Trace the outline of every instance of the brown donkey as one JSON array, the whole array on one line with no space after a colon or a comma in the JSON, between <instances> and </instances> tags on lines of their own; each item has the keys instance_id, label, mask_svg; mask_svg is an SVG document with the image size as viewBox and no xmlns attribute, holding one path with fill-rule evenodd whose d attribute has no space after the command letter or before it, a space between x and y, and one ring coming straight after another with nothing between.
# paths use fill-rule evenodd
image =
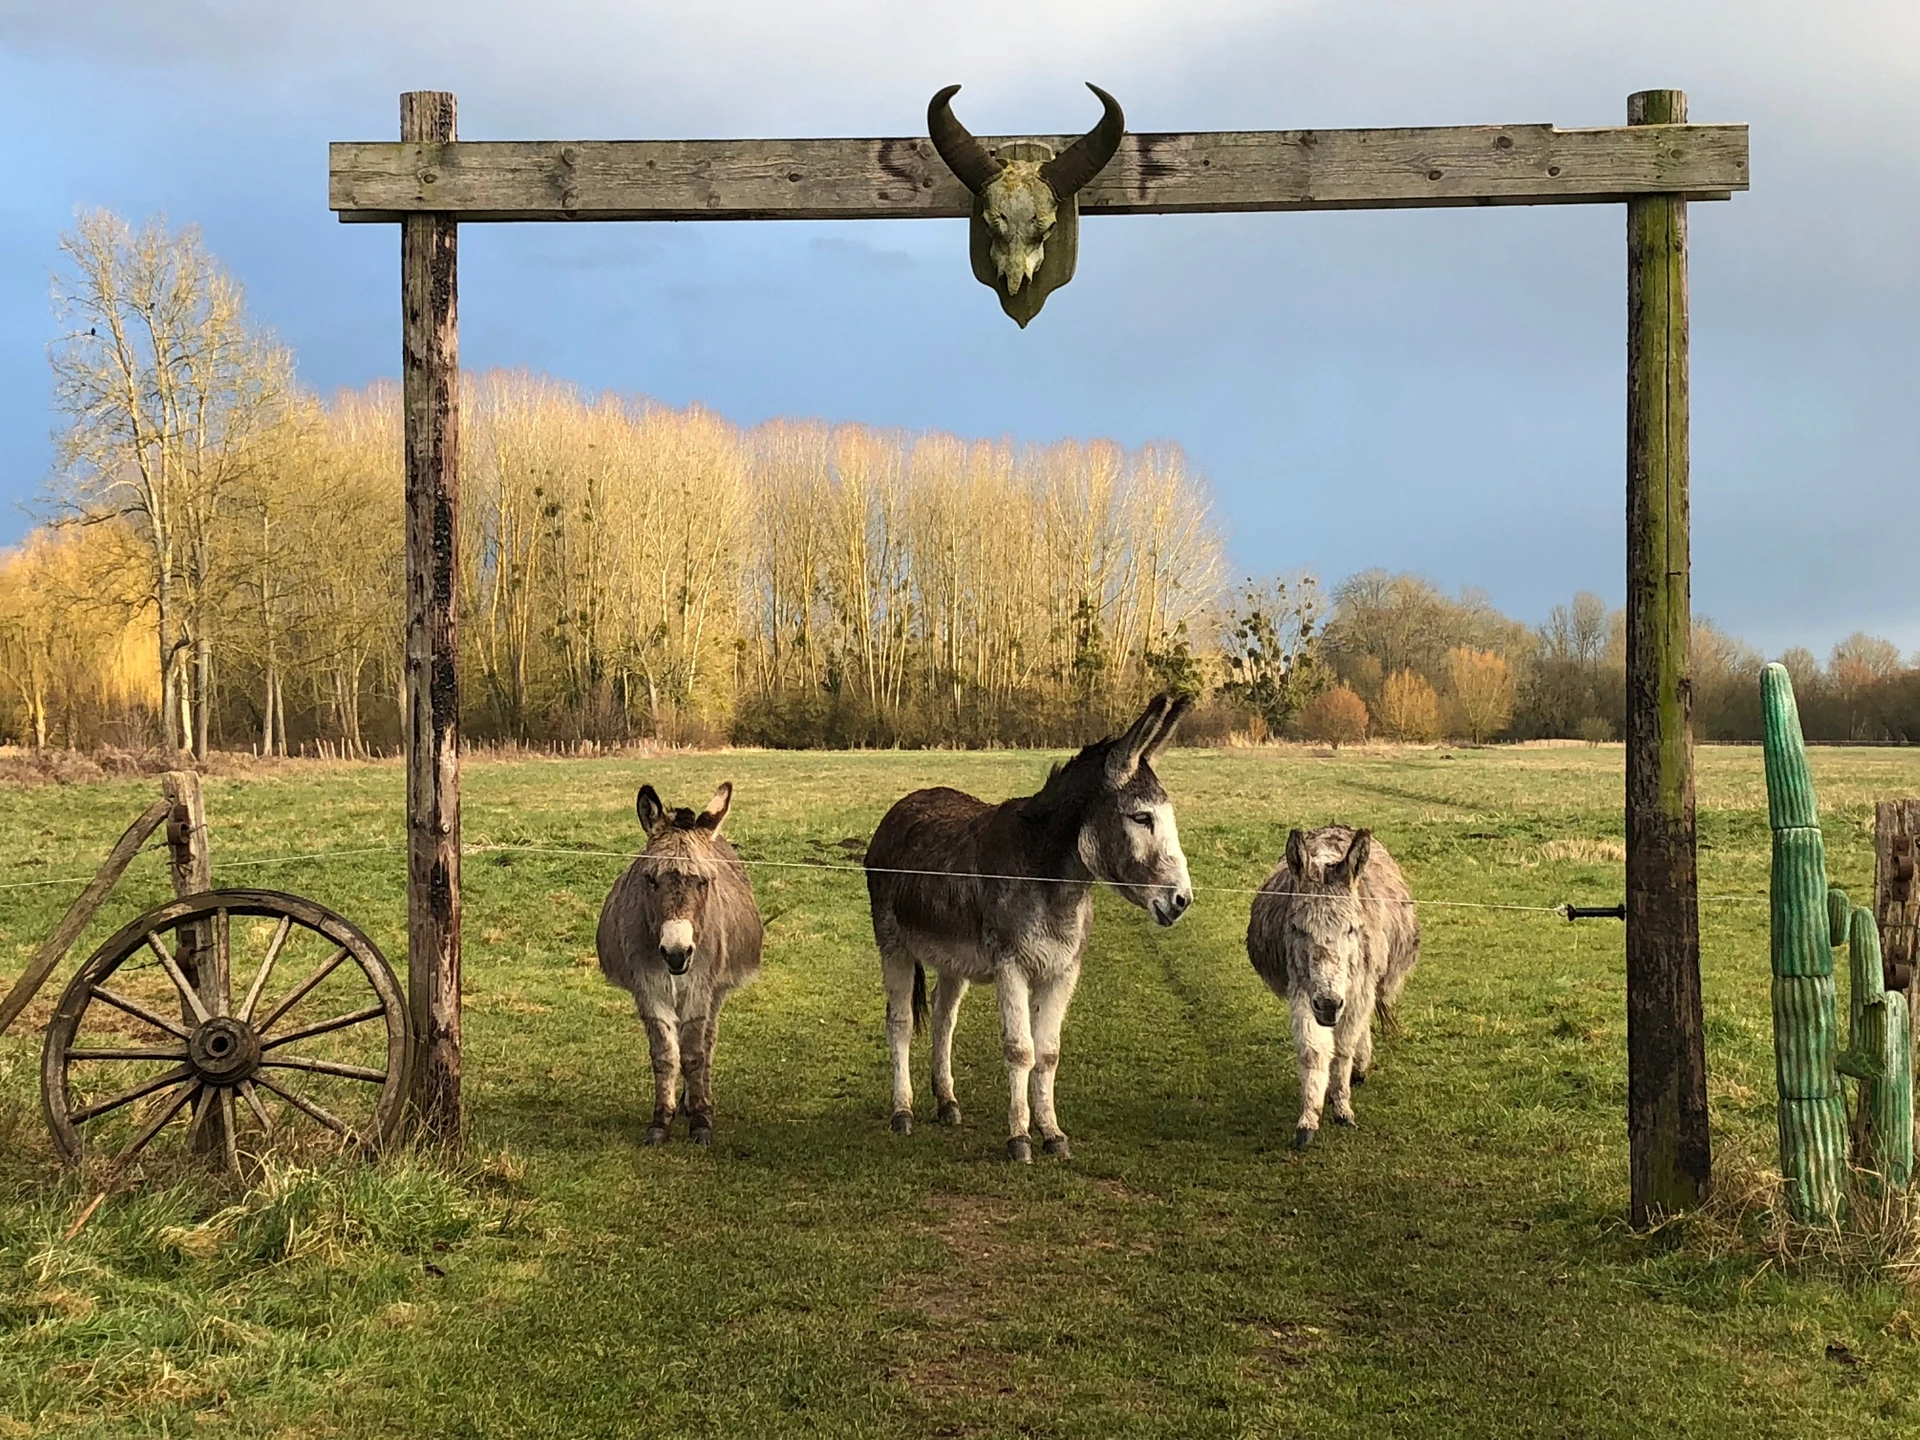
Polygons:
<instances>
[{"instance_id":1,"label":"brown donkey","mask_svg":"<svg viewBox=\"0 0 1920 1440\"><path fill-rule=\"evenodd\" d=\"M655 1081L655 1106L644 1143L657 1146L668 1140L684 1066L690 1141L711 1145L713 1107L711 1070L721 1009L729 994L755 979L761 967L763 926L746 871L731 845L717 833L730 807L732 786L723 782L704 811L667 810L651 785L640 789L635 807L649 840L643 852L615 884L601 913L596 940L600 966L610 982L631 992L647 1032Z\"/></svg>"},{"instance_id":2,"label":"brown donkey","mask_svg":"<svg viewBox=\"0 0 1920 1440\"><path fill-rule=\"evenodd\" d=\"M1171 804L1150 763L1170 738L1188 702L1158 696L1125 734L1089 746L1052 772L1039 794L993 805L947 787L914 791L891 808L874 835L866 857L873 926L882 961L893 1068L893 1129L906 1134L912 1127L909 1039L926 1014L926 968L939 975L933 1002L933 1086L941 1122L957 1124L961 1113L953 1091L951 1049L959 1005L970 983L992 983L998 987L1010 1100L1008 1153L1016 1162L1031 1162L1029 1094L1047 1153L1067 1158L1071 1147L1054 1114L1054 1088L1063 1019L1078 978L1096 881L1106 883L1167 926L1175 923L1191 903L1192 891Z\"/></svg>"}]
</instances>

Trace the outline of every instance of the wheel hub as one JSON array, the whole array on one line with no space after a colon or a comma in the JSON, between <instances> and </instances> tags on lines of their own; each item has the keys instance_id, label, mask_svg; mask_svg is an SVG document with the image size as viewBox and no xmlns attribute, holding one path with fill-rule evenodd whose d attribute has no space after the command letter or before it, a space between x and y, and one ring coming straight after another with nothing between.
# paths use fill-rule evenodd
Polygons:
<instances>
[{"instance_id":1,"label":"wheel hub","mask_svg":"<svg viewBox=\"0 0 1920 1440\"><path fill-rule=\"evenodd\" d=\"M233 1017L217 1016L200 1025L191 1035L188 1047L188 1058L201 1080L210 1084L231 1085L247 1078L258 1068L261 1052L259 1036L249 1024Z\"/></svg>"}]
</instances>

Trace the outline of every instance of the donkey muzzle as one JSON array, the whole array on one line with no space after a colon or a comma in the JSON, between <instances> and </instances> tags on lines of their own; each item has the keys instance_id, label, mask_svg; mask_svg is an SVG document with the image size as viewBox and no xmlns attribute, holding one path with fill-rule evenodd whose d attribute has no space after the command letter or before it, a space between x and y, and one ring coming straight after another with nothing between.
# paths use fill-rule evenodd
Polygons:
<instances>
[{"instance_id":1,"label":"donkey muzzle","mask_svg":"<svg viewBox=\"0 0 1920 1440\"><path fill-rule=\"evenodd\" d=\"M1332 1028L1336 1023L1344 1004L1339 998L1314 998L1310 1003L1316 1021L1323 1027Z\"/></svg>"},{"instance_id":2,"label":"donkey muzzle","mask_svg":"<svg viewBox=\"0 0 1920 1440\"><path fill-rule=\"evenodd\" d=\"M1180 919L1191 904L1191 896L1186 890L1177 890L1155 896L1150 907L1156 922L1163 927L1171 926Z\"/></svg>"},{"instance_id":3,"label":"donkey muzzle","mask_svg":"<svg viewBox=\"0 0 1920 1440\"><path fill-rule=\"evenodd\" d=\"M695 948L695 939L692 926L687 920L670 920L661 927L659 946L661 957L670 973L676 976L685 974L692 960Z\"/></svg>"}]
</instances>

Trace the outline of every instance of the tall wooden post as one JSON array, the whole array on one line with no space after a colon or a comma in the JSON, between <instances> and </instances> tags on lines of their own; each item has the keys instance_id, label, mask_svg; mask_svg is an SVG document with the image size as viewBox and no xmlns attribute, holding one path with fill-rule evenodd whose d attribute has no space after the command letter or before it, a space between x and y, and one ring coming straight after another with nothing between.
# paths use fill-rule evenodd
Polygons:
<instances>
[{"instance_id":1,"label":"tall wooden post","mask_svg":"<svg viewBox=\"0 0 1920 1440\"><path fill-rule=\"evenodd\" d=\"M1705 1198L1711 1177L1699 953L1695 812L1690 704L1689 414L1686 201L1667 194L1627 200L1628 337L1627 472L1626 968L1631 1216L1634 1223L1690 1207ZM1684 123L1686 96L1677 90L1652 90L1628 98L1629 126Z\"/></svg>"},{"instance_id":2,"label":"tall wooden post","mask_svg":"<svg viewBox=\"0 0 1920 1440\"><path fill-rule=\"evenodd\" d=\"M426 1137L457 1147L461 1138L460 994L461 970L459 731L456 612L459 470L456 219L436 213L408 213L402 219L401 256L407 529L406 733L408 773L409 997L413 1029L412 1102L417 1123ZM451 93L422 91L401 96L401 140L430 143L456 139L456 104ZM427 185L435 178L429 167L419 178Z\"/></svg>"}]
</instances>

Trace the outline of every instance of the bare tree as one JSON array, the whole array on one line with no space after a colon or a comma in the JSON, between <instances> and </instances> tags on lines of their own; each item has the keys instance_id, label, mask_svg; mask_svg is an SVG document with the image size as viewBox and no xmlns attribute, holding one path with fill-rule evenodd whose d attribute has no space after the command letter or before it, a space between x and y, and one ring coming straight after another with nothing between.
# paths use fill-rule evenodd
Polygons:
<instances>
[{"instance_id":1,"label":"bare tree","mask_svg":"<svg viewBox=\"0 0 1920 1440\"><path fill-rule=\"evenodd\" d=\"M163 734L168 747L206 753L213 686L215 617L223 596L222 502L289 383L287 353L246 326L241 291L204 249L195 229L170 234L163 219L153 219L136 231L112 212L91 211L60 242L67 268L54 279L54 305L63 330L51 353L57 403L68 420L59 442L63 502L71 515L87 520L124 518L142 543L155 622Z\"/></svg>"}]
</instances>

